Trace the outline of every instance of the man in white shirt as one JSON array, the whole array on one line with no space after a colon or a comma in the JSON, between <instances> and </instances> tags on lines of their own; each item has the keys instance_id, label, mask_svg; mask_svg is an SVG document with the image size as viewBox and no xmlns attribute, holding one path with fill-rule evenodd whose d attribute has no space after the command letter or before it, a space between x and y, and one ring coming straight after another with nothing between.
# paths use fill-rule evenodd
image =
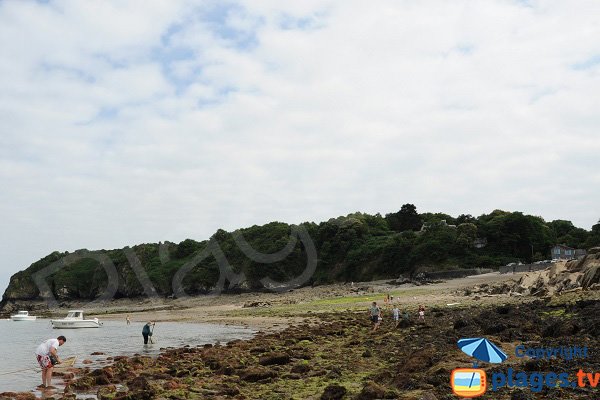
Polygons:
<instances>
[{"instance_id":1,"label":"man in white shirt","mask_svg":"<svg viewBox=\"0 0 600 400\"><path fill-rule=\"evenodd\" d=\"M39 364L42 369L42 383L38 388L52 388L51 383L53 369L53 365L61 363L61 361L57 353L58 347L63 345L66 341L65 336L60 336L55 339L49 339L39 345L36 350L36 357Z\"/></svg>"}]
</instances>

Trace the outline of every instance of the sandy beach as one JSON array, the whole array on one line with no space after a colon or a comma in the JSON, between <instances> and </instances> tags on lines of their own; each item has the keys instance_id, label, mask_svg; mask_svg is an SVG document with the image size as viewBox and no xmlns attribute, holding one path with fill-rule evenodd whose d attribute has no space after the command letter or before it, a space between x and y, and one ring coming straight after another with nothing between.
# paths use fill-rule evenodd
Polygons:
<instances>
[{"instance_id":1,"label":"sandy beach","mask_svg":"<svg viewBox=\"0 0 600 400\"><path fill-rule=\"evenodd\" d=\"M204 322L242 325L265 331L280 330L292 324L308 321L316 320L319 313L353 311L366 309L372 301L377 301L380 305L384 305L384 298L389 294L401 308L415 312L420 304L430 307L452 305L460 308L474 304L487 304L496 302L501 297L503 301L522 301L522 299L507 296L484 296L475 300L459 292L462 289L483 284L492 284L519 279L525 273L509 274L489 273L435 283L421 285L407 284L400 285L390 284L388 280L339 284L300 288L279 293L260 293L226 294L191 297L183 299L120 299L95 307L86 307L85 303L71 303L69 308L85 308L89 315L93 315L103 319L124 320L129 315L132 321L149 321ZM65 310L53 311L60 316Z\"/></svg>"}]
</instances>

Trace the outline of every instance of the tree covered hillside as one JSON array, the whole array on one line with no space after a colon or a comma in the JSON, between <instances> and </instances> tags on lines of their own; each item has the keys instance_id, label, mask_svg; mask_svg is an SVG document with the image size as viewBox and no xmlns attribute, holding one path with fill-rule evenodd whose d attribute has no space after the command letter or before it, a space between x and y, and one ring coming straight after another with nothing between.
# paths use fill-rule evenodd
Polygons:
<instances>
[{"instance_id":1,"label":"tree covered hillside","mask_svg":"<svg viewBox=\"0 0 600 400\"><path fill-rule=\"evenodd\" d=\"M254 226L234 232L219 230L208 240L198 242L189 238L179 243L143 244L122 249L69 253L54 252L14 275L3 297L3 302L40 298L40 285L33 278L45 270L43 280L56 299L93 299L108 291L112 297L135 297L149 294L144 278L158 295L205 294L218 288L227 291L264 289L266 281L286 282L303 275L310 266L311 251L316 253L316 268L300 283L319 284L335 282L361 281L410 275L417 271L480 267L494 267L517 261L527 262L548 259L551 246L560 243L576 248L587 248L600 245L600 221L589 231L576 227L569 221L559 220L547 222L540 217L498 210L476 217L465 215L454 217L441 213L418 213L414 204L405 204L398 212L385 215L356 213L319 223L305 222L298 227L306 234L303 240L290 241L290 235L295 228L283 222L272 222L262 226ZM112 262L116 275L109 279L106 270L101 263L103 259ZM259 254L283 254L274 263ZM251 249L246 251L236 239L240 233ZM229 273L221 272L225 264L230 268Z\"/></svg>"}]
</instances>

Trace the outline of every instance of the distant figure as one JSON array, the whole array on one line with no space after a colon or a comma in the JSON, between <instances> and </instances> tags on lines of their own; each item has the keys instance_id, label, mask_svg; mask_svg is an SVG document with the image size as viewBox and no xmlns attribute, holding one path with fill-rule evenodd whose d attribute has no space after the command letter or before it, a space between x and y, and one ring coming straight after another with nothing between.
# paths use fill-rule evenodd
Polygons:
<instances>
[{"instance_id":1,"label":"distant figure","mask_svg":"<svg viewBox=\"0 0 600 400\"><path fill-rule=\"evenodd\" d=\"M373 325L373 331L377 330L379 326L381 321L380 319L381 315L381 311L376 302L373 302L371 308L370 306L369 311Z\"/></svg>"},{"instance_id":2,"label":"distant figure","mask_svg":"<svg viewBox=\"0 0 600 400\"><path fill-rule=\"evenodd\" d=\"M155 324L155 323L151 321L144 325L144 326L142 330L142 334L144 339L144 344L148 344L148 340L152 335L152 331L151 326L152 328Z\"/></svg>"},{"instance_id":3,"label":"distant figure","mask_svg":"<svg viewBox=\"0 0 600 400\"><path fill-rule=\"evenodd\" d=\"M425 307L422 305L420 305L418 311L418 318L419 320L424 322L425 320Z\"/></svg>"},{"instance_id":4,"label":"distant figure","mask_svg":"<svg viewBox=\"0 0 600 400\"><path fill-rule=\"evenodd\" d=\"M512 267L512 274L514 275L516 271L516 267L514 264Z\"/></svg>"},{"instance_id":5,"label":"distant figure","mask_svg":"<svg viewBox=\"0 0 600 400\"><path fill-rule=\"evenodd\" d=\"M399 323L400 311L397 305L395 305L392 311L393 319L395 323L395 328L397 328Z\"/></svg>"},{"instance_id":6,"label":"distant figure","mask_svg":"<svg viewBox=\"0 0 600 400\"><path fill-rule=\"evenodd\" d=\"M127 325L130 325L131 323L130 317L128 314L126 317L126 321Z\"/></svg>"},{"instance_id":7,"label":"distant figure","mask_svg":"<svg viewBox=\"0 0 600 400\"><path fill-rule=\"evenodd\" d=\"M42 384L37 387L39 388L54 388L51 384L53 369L54 365L61 363L61 361L57 353L58 347L63 345L66 341L65 336L60 336L55 339L49 339L39 345L36 350L36 357L39 364L42 369Z\"/></svg>"}]
</instances>

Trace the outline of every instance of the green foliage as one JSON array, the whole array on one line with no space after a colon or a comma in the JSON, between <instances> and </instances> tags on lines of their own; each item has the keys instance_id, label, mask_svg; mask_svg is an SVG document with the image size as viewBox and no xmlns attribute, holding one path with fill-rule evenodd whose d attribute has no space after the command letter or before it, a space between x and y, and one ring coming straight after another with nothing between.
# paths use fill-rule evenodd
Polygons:
<instances>
[{"instance_id":1,"label":"green foliage","mask_svg":"<svg viewBox=\"0 0 600 400\"><path fill-rule=\"evenodd\" d=\"M547 223L540 217L499 210L476 217L464 214L455 218L443 213L417 214L415 205L405 203L398 212L383 217L379 214L371 215L358 212L319 223L305 222L301 226L309 235L317 252L318 261L317 268L309 283L326 283L338 281L356 281L396 277L410 274L421 269L493 267L516 261L529 262L548 258L550 248L559 242L577 248L586 248L600 245L600 221L589 231L575 227L570 221L558 220ZM129 259L133 253L158 293L165 296L173 293L172 282L176 273L185 267L187 272L182 281L184 289L189 294L207 293L216 286L220 275L220 267L215 254L206 253L215 243L222 252L223 259L235 273L245 275L245 288L260 289L264 278L284 283L302 274L307 265L307 248L300 240L296 241L290 252L275 262L254 261L235 240L235 234L241 234L253 251L263 254L277 254L289 244L292 226L281 222L272 222L261 226L254 226L231 233L220 229L207 241L184 240L178 244L166 242L167 252L159 252L159 244L141 244L130 248L98 251L112 259L119 275L117 296L130 297L144 295L144 290ZM57 297L89 299L99 296L107 287L107 275L100 263L92 258L83 258L71 263L48 277L47 282ZM31 299L39 295L39 291L33 282L32 275L65 257L68 253L53 252L12 277L3 299ZM487 243L484 247L475 245L483 240Z\"/></svg>"},{"instance_id":2,"label":"green foliage","mask_svg":"<svg viewBox=\"0 0 600 400\"><path fill-rule=\"evenodd\" d=\"M407 203L403 205L397 213L387 214L386 219L391 229L398 232L401 232L409 230L416 231L420 230L423 221L422 216L419 215L415 206Z\"/></svg>"}]
</instances>

